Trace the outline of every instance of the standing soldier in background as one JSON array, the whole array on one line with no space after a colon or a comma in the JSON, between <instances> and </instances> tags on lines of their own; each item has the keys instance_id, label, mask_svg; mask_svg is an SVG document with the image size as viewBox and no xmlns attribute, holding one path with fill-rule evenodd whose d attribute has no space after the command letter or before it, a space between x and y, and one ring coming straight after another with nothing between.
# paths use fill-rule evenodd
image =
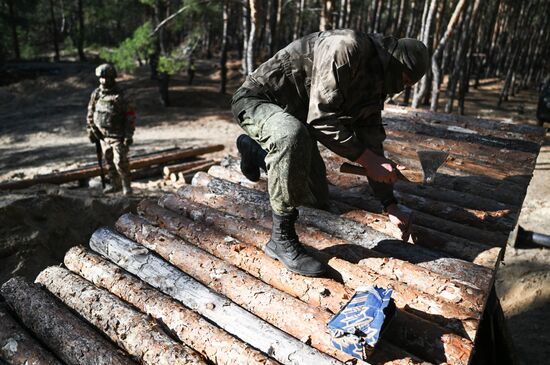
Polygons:
<instances>
[{"instance_id":1,"label":"standing soldier in background","mask_svg":"<svg viewBox=\"0 0 550 365\"><path fill-rule=\"evenodd\" d=\"M115 80L117 76L115 68L109 64L102 64L96 68L95 72L101 85L93 91L88 107L87 120L87 131L91 142L96 143L99 139L106 164L111 185L104 189L105 194L122 190L124 195L132 194L131 183L131 178L128 160L129 147L133 141L133 135L135 128L135 112L125 98L122 91L117 85Z\"/></svg>"}]
</instances>

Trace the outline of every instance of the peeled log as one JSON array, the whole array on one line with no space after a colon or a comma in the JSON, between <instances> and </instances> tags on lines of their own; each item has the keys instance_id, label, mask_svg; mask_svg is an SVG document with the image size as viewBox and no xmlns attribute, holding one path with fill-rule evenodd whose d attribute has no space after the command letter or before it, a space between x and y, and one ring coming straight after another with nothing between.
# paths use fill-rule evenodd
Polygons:
<instances>
[{"instance_id":1,"label":"peeled log","mask_svg":"<svg viewBox=\"0 0 550 365\"><path fill-rule=\"evenodd\" d=\"M0 303L0 359L4 359L12 365L63 365L53 355L38 342L12 317L3 303Z\"/></svg>"},{"instance_id":2,"label":"peeled log","mask_svg":"<svg viewBox=\"0 0 550 365\"><path fill-rule=\"evenodd\" d=\"M44 286L71 308L76 311L130 354L139 359L142 364L153 365L192 364L207 364L200 355L187 346L176 342L170 337L156 324L150 320L143 314L137 311L107 291L97 288L93 284L63 268L55 266L43 270L37 277L36 281Z\"/></svg>"},{"instance_id":3,"label":"peeled log","mask_svg":"<svg viewBox=\"0 0 550 365\"><path fill-rule=\"evenodd\" d=\"M305 207L300 209L299 223L315 227L329 234L392 257L407 261L449 278L473 285L484 290L491 285L492 270L462 260L446 257L440 252L429 250L415 245L411 245L358 223L350 220L341 218L325 211ZM178 190L179 196L249 219L258 219L267 217L271 214L267 195L223 180L213 178L207 174L198 173L193 180L193 184L199 187L184 187Z\"/></svg>"},{"instance_id":4,"label":"peeled log","mask_svg":"<svg viewBox=\"0 0 550 365\"><path fill-rule=\"evenodd\" d=\"M279 364L265 355L233 337L223 330L210 323L195 312L184 307L180 303L146 284L105 259L87 250L81 246L77 246L70 249L65 255L64 263L70 270L92 282L97 286L108 290L113 294L136 307L143 312L160 321L176 334L181 341L202 354L210 361L219 365L248 364Z\"/></svg>"},{"instance_id":5,"label":"peeled log","mask_svg":"<svg viewBox=\"0 0 550 365\"><path fill-rule=\"evenodd\" d=\"M355 249L350 249L349 244L338 246L341 241L328 239L319 232L315 233L299 230L303 243L319 250L311 252L326 264L334 271L333 276L340 280L348 287L355 289L368 283L375 283L380 286L393 288L397 306L416 314L421 317L431 320L448 329L463 336L474 336L476 328L476 320L481 314L470 306L480 307L483 303L483 296L473 297L480 292L473 288L460 286L448 280L437 279L435 274L427 273L433 281L422 282L426 277L419 278L427 271L414 270L391 258L369 257L371 252L359 252ZM163 197L161 203L170 209L179 211L192 217L196 220L212 224L212 222L226 233L248 244L262 247L269 237L269 230L253 224L249 221L217 212L209 207L198 207L189 202L170 196ZM139 210L150 219L157 219L158 223L168 223L165 212L162 216L153 212L161 213L158 209L144 201L140 205ZM438 295L433 297L418 290L418 286ZM359 261L360 265L341 259L337 256L351 258L356 262ZM462 294L468 299L464 300Z\"/></svg>"},{"instance_id":6,"label":"peeled log","mask_svg":"<svg viewBox=\"0 0 550 365\"><path fill-rule=\"evenodd\" d=\"M21 189L29 187L34 185L43 183L58 184L90 178L100 175L100 171L99 166L89 166L91 167L82 168L44 175L39 175L30 179L26 179L2 182L0 184L0 190ZM130 169L138 169L168 162L181 160L185 158L191 157L213 152L224 150L224 145L210 145L210 146L191 148L148 155L137 159L129 159Z\"/></svg>"},{"instance_id":7,"label":"peeled log","mask_svg":"<svg viewBox=\"0 0 550 365\"><path fill-rule=\"evenodd\" d=\"M190 308L215 323L222 328L282 363L295 365L308 364L340 364L342 363L310 347L257 317L229 300L210 289L152 253L144 247L109 229L99 228L92 236L90 240L90 247L116 264Z\"/></svg>"},{"instance_id":8,"label":"peeled log","mask_svg":"<svg viewBox=\"0 0 550 365\"><path fill-rule=\"evenodd\" d=\"M460 354L468 353L471 349L471 342L458 336L450 335L447 330L402 311L399 311L399 315L393 322L387 338L409 351L432 361L439 361L445 358L450 361ZM157 223L183 238L189 239L189 232L198 232L191 240L196 244L204 246L206 241L227 241L234 245L234 249L239 250L246 245L234 240L230 241L220 234L203 226L188 221L184 218L160 208L156 209L152 204L145 204L140 207L148 217L155 218ZM132 233L132 238L145 245L149 245L159 241L163 244L169 243L176 245L183 245L183 241L175 237L163 229L153 226L141 218L125 214L117 223L117 227L124 232ZM294 291L292 285L295 281L300 286L299 279L292 282L284 272L275 274L283 277L283 281L289 283L285 287L290 294L297 296L302 293ZM301 280L312 286L322 287L326 284L326 280L321 278L306 278L302 277ZM342 284L333 283L329 286L325 286L327 291L335 289L339 292L346 292ZM270 283L281 279L271 276L267 273L261 279ZM448 344L444 352L444 358L439 348L440 341L444 341ZM378 280L377 285L385 285L384 280ZM328 255L324 255L324 261L331 261ZM308 297L301 296L301 300L308 301ZM415 297L414 290L408 296ZM384 349L384 343L380 343L380 348ZM334 307L333 312L337 311L340 307ZM411 333L415 334L414 340L411 339ZM207 218L217 219L212 216ZM345 272L341 276L347 276Z\"/></svg>"},{"instance_id":9,"label":"peeled log","mask_svg":"<svg viewBox=\"0 0 550 365\"><path fill-rule=\"evenodd\" d=\"M163 167L163 174L166 179L171 173L176 173L182 171L183 171L202 165L206 163L213 162L213 160L210 160L200 159L196 161L190 161L172 165L167 165Z\"/></svg>"},{"instance_id":10,"label":"peeled log","mask_svg":"<svg viewBox=\"0 0 550 365\"><path fill-rule=\"evenodd\" d=\"M19 277L8 280L2 287L1 291L8 304L27 328L66 364L71 365L134 365L135 363L127 357L114 345L97 332L90 326L70 311L52 295L36 285L29 283Z\"/></svg>"}]
</instances>

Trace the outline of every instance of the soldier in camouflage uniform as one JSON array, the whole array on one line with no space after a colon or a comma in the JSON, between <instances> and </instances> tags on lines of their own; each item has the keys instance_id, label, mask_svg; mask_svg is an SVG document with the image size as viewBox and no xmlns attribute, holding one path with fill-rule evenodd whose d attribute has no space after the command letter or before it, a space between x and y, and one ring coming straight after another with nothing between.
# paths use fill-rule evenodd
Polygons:
<instances>
[{"instance_id":1,"label":"soldier in camouflage uniform","mask_svg":"<svg viewBox=\"0 0 550 365\"><path fill-rule=\"evenodd\" d=\"M109 64L103 64L96 68L96 75L99 79L101 85L93 91L88 107L87 120L87 131L91 142L100 141L110 180L110 185L104 189L105 194L122 190L125 195L132 194L131 177L129 168L128 157L129 146L133 143L133 135L135 127L135 112L126 100L122 91L117 85L115 80L117 75L114 67Z\"/></svg>"},{"instance_id":2,"label":"soldier in camouflage uniform","mask_svg":"<svg viewBox=\"0 0 550 365\"><path fill-rule=\"evenodd\" d=\"M298 216L297 208L301 205L323 207L328 203L328 188L325 166L317 146L318 141L337 154L361 164L366 170L369 183L389 214L390 220L402 230L404 240L409 236L409 216L400 210L393 195L393 183L397 180L396 164L384 157L382 143L385 138L381 115L386 94L401 92L405 86L414 84L425 74L429 63L428 51L423 43L412 39L399 39L372 34L365 34L349 30L332 30L310 34L293 42L272 57L251 74L233 96L232 112L247 135L238 136L237 146L241 154L241 171L251 180L258 181L261 168L267 171L270 201L273 212L273 227L271 240L266 244L265 251L270 257L280 260L289 270L308 276L319 276L326 268L304 251L294 230L294 224Z\"/></svg>"}]
</instances>

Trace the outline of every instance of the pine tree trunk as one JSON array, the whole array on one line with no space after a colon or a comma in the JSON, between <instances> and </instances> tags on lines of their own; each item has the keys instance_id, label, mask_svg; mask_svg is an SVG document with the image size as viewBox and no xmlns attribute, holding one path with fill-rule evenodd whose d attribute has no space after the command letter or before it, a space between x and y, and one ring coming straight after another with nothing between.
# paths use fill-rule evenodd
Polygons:
<instances>
[{"instance_id":1,"label":"pine tree trunk","mask_svg":"<svg viewBox=\"0 0 550 365\"><path fill-rule=\"evenodd\" d=\"M438 105L439 89L441 77L441 67L439 63L439 58L440 58L449 38L454 31L458 20L464 7L466 0L459 0L447 25L446 30L432 56L432 73L433 77L432 82L432 95L430 107L430 111L437 111Z\"/></svg>"},{"instance_id":2,"label":"pine tree trunk","mask_svg":"<svg viewBox=\"0 0 550 365\"><path fill-rule=\"evenodd\" d=\"M76 4L78 23L78 30L77 41L76 43L79 56L79 60L82 62L86 61L86 57L84 51L84 47L85 27L84 23L83 4L83 0L76 0Z\"/></svg>"},{"instance_id":3,"label":"pine tree trunk","mask_svg":"<svg viewBox=\"0 0 550 365\"><path fill-rule=\"evenodd\" d=\"M222 15L223 19L222 41L221 45L220 68L220 93L224 94L226 93L227 75L227 68L228 34L229 12L229 0L224 0L223 3Z\"/></svg>"},{"instance_id":4,"label":"pine tree trunk","mask_svg":"<svg viewBox=\"0 0 550 365\"><path fill-rule=\"evenodd\" d=\"M10 25L12 36L13 51L14 51L15 60L18 61L21 59L19 41L17 31L16 19L16 15L14 7L14 0L7 0L8 8L9 9Z\"/></svg>"},{"instance_id":5,"label":"pine tree trunk","mask_svg":"<svg viewBox=\"0 0 550 365\"><path fill-rule=\"evenodd\" d=\"M320 17L319 30L322 31L333 29L333 21L332 12L333 4L333 0L322 0L321 15Z\"/></svg>"},{"instance_id":6,"label":"pine tree trunk","mask_svg":"<svg viewBox=\"0 0 550 365\"><path fill-rule=\"evenodd\" d=\"M59 43L59 38L56 21L55 17L53 0L49 0L50 9L50 20L51 24L52 38L54 49L55 54L54 56L54 60L55 62L59 62L60 58Z\"/></svg>"},{"instance_id":7,"label":"pine tree trunk","mask_svg":"<svg viewBox=\"0 0 550 365\"><path fill-rule=\"evenodd\" d=\"M249 0L242 0L242 32L243 36L242 55L242 74L247 75L251 74L248 55L249 43L249 35L251 27L250 25L249 8Z\"/></svg>"}]
</instances>

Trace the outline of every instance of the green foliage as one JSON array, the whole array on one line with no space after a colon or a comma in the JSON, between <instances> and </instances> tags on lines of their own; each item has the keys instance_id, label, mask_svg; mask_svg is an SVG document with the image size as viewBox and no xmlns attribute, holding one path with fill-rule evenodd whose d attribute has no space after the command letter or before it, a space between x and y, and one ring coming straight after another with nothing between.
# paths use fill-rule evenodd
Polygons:
<instances>
[{"instance_id":1,"label":"green foliage","mask_svg":"<svg viewBox=\"0 0 550 365\"><path fill-rule=\"evenodd\" d=\"M126 71L131 71L136 68L137 65L136 60L143 60L148 58L149 54L153 52L153 40L150 36L153 28L150 22L147 22L136 29L131 37L126 39L115 49L111 51L105 50L100 53L101 57L115 64L118 69Z\"/></svg>"},{"instance_id":2,"label":"green foliage","mask_svg":"<svg viewBox=\"0 0 550 365\"><path fill-rule=\"evenodd\" d=\"M187 60L173 57L161 56L159 59L157 70L160 72L165 73L169 75L174 75L186 68L188 63Z\"/></svg>"}]
</instances>

